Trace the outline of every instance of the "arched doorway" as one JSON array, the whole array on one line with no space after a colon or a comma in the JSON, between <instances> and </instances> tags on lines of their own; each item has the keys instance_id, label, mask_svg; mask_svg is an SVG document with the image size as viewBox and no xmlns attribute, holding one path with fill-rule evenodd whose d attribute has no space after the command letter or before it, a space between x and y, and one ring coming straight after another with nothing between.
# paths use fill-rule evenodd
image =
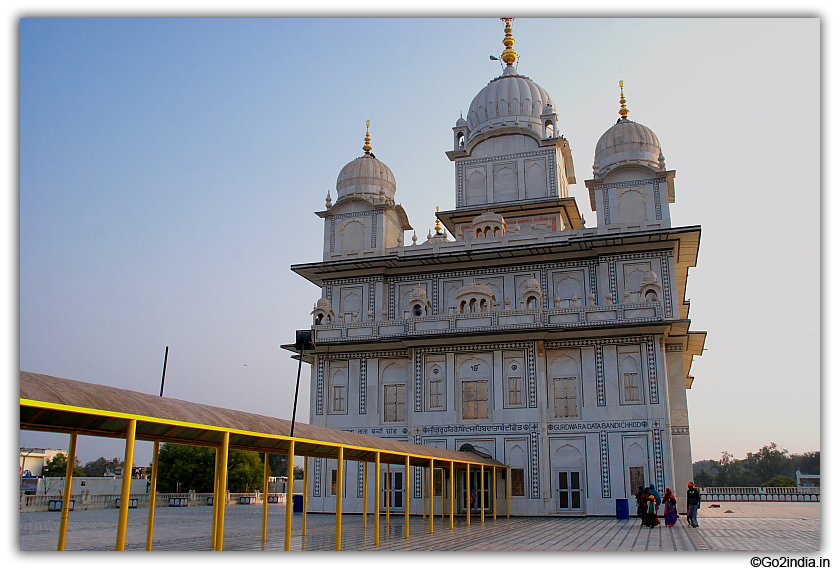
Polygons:
<instances>
[{"instance_id":1,"label":"arched doorway","mask_svg":"<svg viewBox=\"0 0 840 570\"><path fill-rule=\"evenodd\" d=\"M471 514L481 514L481 468L473 466L469 471L470 490L469 497L467 493L467 486L466 469L461 470L457 480L459 487L459 511L464 514L469 504ZM492 488L493 481L492 474L492 469L487 468L483 469L484 481L484 513L492 513L492 503L495 494ZM466 443L460 446L459 451L472 453L486 459L493 459L485 449Z\"/></svg>"}]
</instances>

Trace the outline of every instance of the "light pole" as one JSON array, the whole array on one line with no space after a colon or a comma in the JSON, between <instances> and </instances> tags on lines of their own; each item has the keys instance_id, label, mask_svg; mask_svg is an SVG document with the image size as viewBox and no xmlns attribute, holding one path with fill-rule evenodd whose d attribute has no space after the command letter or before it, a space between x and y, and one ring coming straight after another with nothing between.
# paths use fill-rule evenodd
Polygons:
<instances>
[{"instance_id":1,"label":"light pole","mask_svg":"<svg viewBox=\"0 0 840 570\"><path fill-rule=\"evenodd\" d=\"M294 437L294 432L296 417L296 410L298 399L301 369L305 349L306 350L313 350L315 347L312 337L312 330L296 330L296 336L295 349L299 351L298 357L299 361L296 384L291 426L290 437Z\"/></svg>"}]
</instances>

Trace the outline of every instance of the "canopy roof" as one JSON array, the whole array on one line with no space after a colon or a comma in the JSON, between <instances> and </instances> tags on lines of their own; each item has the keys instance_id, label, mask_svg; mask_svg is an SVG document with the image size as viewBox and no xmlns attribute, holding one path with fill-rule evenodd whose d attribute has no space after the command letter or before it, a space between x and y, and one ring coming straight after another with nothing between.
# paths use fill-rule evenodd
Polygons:
<instances>
[{"instance_id":1,"label":"canopy roof","mask_svg":"<svg viewBox=\"0 0 840 570\"><path fill-rule=\"evenodd\" d=\"M337 458L339 446L344 449L344 459L374 461L376 451L380 452L380 462L404 464L407 455L412 465L428 465L431 460L500 467L504 466L499 461L474 454L412 444L395 440L345 432L296 422L294 439L290 437L291 421L281 419L106 386L20 371L20 429L119 438L125 438L130 420L137 420L135 439L217 447L221 445L224 431L230 432L230 448L272 453L287 453L291 439L295 440L295 455Z\"/></svg>"}]
</instances>

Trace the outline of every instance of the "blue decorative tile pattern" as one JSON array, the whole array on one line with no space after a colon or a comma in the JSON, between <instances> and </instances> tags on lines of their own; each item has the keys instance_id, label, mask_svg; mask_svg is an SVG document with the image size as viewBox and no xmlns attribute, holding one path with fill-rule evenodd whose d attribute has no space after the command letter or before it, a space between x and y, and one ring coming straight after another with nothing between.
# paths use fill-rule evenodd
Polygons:
<instances>
[{"instance_id":1,"label":"blue decorative tile pattern","mask_svg":"<svg viewBox=\"0 0 840 570\"><path fill-rule=\"evenodd\" d=\"M597 405L600 406L606 406L605 384L603 356L603 344L595 344L595 351L596 373Z\"/></svg>"},{"instance_id":2,"label":"blue decorative tile pattern","mask_svg":"<svg viewBox=\"0 0 840 570\"><path fill-rule=\"evenodd\" d=\"M531 499L540 499L540 485L539 452L539 427L536 425L532 425L532 429L529 440L531 465Z\"/></svg>"},{"instance_id":3,"label":"blue decorative tile pattern","mask_svg":"<svg viewBox=\"0 0 840 570\"><path fill-rule=\"evenodd\" d=\"M610 474L609 459L609 450L607 432L602 430L599 434L599 442L601 466L602 498L610 498L611 496Z\"/></svg>"},{"instance_id":4,"label":"blue decorative tile pattern","mask_svg":"<svg viewBox=\"0 0 840 570\"><path fill-rule=\"evenodd\" d=\"M359 398L359 415L366 415L366 399L367 377L367 358L362 358L360 362Z\"/></svg>"},{"instance_id":5,"label":"blue decorative tile pattern","mask_svg":"<svg viewBox=\"0 0 840 570\"><path fill-rule=\"evenodd\" d=\"M322 458L315 457L314 460L313 492L313 497L321 497L322 466Z\"/></svg>"},{"instance_id":6,"label":"blue decorative tile pattern","mask_svg":"<svg viewBox=\"0 0 840 570\"><path fill-rule=\"evenodd\" d=\"M324 359L320 356L316 356L316 393L316 409L315 411L316 415L323 415L324 387Z\"/></svg>"},{"instance_id":7,"label":"blue decorative tile pattern","mask_svg":"<svg viewBox=\"0 0 840 570\"><path fill-rule=\"evenodd\" d=\"M664 464L662 440L662 429L653 429L654 443L654 460L656 483L657 489L663 492L665 487L664 478Z\"/></svg>"}]
</instances>

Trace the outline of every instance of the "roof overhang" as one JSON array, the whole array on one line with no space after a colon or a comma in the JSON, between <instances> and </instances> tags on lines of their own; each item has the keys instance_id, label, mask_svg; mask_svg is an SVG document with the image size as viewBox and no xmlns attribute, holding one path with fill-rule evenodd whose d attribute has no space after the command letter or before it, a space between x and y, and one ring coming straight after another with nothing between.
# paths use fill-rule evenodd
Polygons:
<instances>
[{"instance_id":1,"label":"roof overhang","mask_svg":"<svg viewBox=\"0 0 840 570\"><path fill-rule=\"evenodd\" d=\"M378 451L382 463L405 464L407 456L411 465L428 465L430 460L499 467L505 466L500 462L469 453L412 444L405 442L325 428L296 422L294 439L290 436L291 422L286 420L111 387L20 371L20 430L26 430L65 433L125 439L131 421L136 420L136 439L194 445L220 447L225 432L229 433L229 448L271 453L288 453L291 441L295 442L295 455L336 458L342 448L345 460L374 461Z\"/></svg>"}]
</instances>

